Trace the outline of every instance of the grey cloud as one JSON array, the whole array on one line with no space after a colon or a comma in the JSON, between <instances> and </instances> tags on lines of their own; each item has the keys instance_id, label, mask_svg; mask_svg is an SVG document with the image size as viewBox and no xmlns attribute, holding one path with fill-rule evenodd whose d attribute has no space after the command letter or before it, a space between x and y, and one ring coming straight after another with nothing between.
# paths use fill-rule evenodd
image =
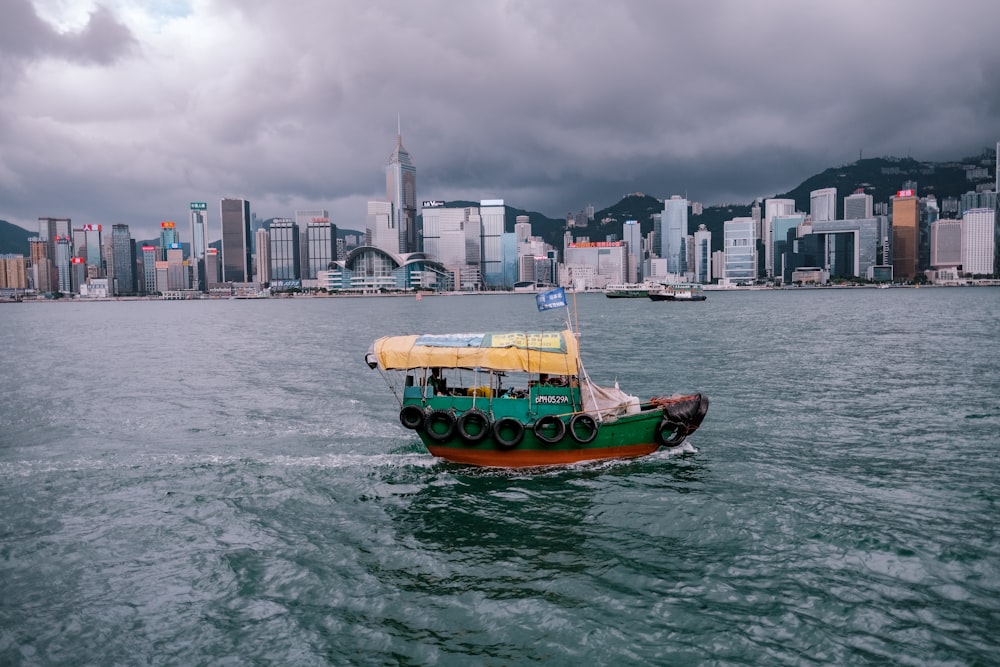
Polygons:
<instances>
[{"instance_id":1,"label":"grey cloud","mask_svg":"<svg viewBox=\"0 0 1000 667\"><path fill-rule=\"evenodd\" d=\"M978 152L1000 128L1000 91L992 82L1000 66L988 21L941 21L936 3L912 2L904 10L860 0L830 4L724 0L694 3L499 0L478 2L369 0L365 2L226 0L194 5L201 14L186 30L198 38L167 54L135 39L106 8L94 13L87 28L74 35L54 35L24 0L14 0L15 20L40 42L10 40L0 51L20 61L72 52L122 78L121 95L163 98L155 108L124 104L63 113L57 133L14 112L0 160L0 199L19 203L27 220L46 213L44 207L75 208L96 218L165 219L182 214L187 202L236 194L248 196L261 216L284 215L297 206L326 206L344 221L364 219L364 200L384 192L383 163L394 145L397 113L402 117L403 138L418 167L418 198L503 197L514 205L558 216L592 203L600 208L637 189L662 197L677 193L708 204L782 193L816 171L865 156L892 154L938 159ZM85 175L53 158L45 164L15 156L46 155L54 144L96 166ZM122 134L109 141L88 139L101 113L105 124L121 117ZM26 185L41 177L51 184L45 194L4 186L4 167ZM984 0L957 0L949 11L972 16L993 6ZM114 61L131 49L142 49L148 74ZM167 76L178 60L190 76ZM158 86L143 85L140 75L157 79ZM25 92L23 107L39 104Z\"/></svg>"},{"instance_id":2,"label":"grey cloud","mask_svg":"<svg viewBox=\"0 0 1000 667\"><path fill-rule=\"evenodd\" d=\"M105 65L111 64L137 46L137 41L126 26L118 21L110 9L99 4L91 14L87 24L78 32L60 33L38 15L30 0L6 0L0 27L0 52L5 62L12 60L27 60L42 57L57 57L80 62Z\"/></svg>"}]
</instances>

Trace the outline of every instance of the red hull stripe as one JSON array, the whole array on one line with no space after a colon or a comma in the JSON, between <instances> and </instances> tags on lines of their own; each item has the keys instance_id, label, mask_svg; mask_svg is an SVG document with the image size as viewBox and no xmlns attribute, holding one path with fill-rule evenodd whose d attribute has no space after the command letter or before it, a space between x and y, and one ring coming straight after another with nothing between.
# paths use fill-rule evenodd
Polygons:
<instances>
[{"instance_id":1,"label":"red hull stripe","mask_svg":"<svg viewBox=\"0 0 1000 667\"><path fill-rule=\"evenodd\" d=\"M508 451L462 449L450 447L429 446L428 450L434 456L456 463L494 467L527 467L568 464L594 460L625 458L632 458L650 454L659 447L655 444L637 444L624 446L571 450L541 450L515 449Z\"/></svg>"}]
</instances>

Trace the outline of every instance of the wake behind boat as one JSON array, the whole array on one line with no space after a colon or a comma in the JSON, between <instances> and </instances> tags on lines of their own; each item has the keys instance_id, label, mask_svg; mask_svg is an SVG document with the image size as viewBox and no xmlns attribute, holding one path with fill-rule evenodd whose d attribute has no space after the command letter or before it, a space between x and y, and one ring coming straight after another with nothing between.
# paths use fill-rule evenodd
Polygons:
<instances>
[{"instance_id":1,"label":"wake behind boat","mask_svg":"<svg viewBox=\"0 0 1000 667\"><path fill-rule=\"evenodd\" d=\"M700 394L651 399L645 402L614 387L597 386L583 371L576 334L568 329L562 331L434 334L383 337L375 341L365 358L368 366L383 373L400 406L399 419L403 426L414 431L432 455L457 463L485 466L522 467L573 463L582 461L643 456L661 447L676 447L701 425L708 408L708 398Z\"/></svg>"}]
</instances>

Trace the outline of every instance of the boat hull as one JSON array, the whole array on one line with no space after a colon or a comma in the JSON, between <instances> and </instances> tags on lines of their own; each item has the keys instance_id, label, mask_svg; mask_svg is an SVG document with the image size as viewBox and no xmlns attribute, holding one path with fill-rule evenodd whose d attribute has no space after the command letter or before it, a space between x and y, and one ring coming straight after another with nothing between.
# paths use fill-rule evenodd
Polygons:
<instances>
[{"instance_id":1,"label":"boat hull","mask_svg":"<svg viewBox=\"0 0 1000 667\"><path fill-rule=\"evenodd\" d=\"M662 446L680 446L687 434L696 430L707 410L707 399L698 394L689 397L664 399L665 403L648 402L632 413L609 418L601 423L580 417L575 425L571 414L561 414L555 411L537 412L530 417L520 410L519 400L494 400L492 407L482 406L482 417L488 420L485 425L478 423L470 436L468 424L463 430L461 416L471 407L457 402L462 399L434 398L435 405L422 408L416 401L410 404L423 410L424 420L414 430L432 455L455 463L496 467L527 467L570 464L586 461L633 458L648 455ZM497 432L497 420L504 420L513 430ZM547 427L535 426L545 420Z\"/></svg>"}]
</instances>

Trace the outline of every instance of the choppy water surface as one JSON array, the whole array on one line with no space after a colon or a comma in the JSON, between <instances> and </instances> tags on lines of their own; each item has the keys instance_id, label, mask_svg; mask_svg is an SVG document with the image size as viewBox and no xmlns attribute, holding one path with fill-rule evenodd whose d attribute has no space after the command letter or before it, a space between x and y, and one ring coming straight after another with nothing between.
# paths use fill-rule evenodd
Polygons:
<instances>
[{"instance_id":1,"label":"choppy water surface","mask_svg":"<svg viewBox=\"0 0 1000 667\"><path fill-rule=\"evenodd\" d=\"M380 334L558 327L563 313L536 313L531 295L254 301L15 304L0 308L0 665L470 664L997 664L1000 660L1000 554L996 530L1000 490L1000 289L981 288L712 293L703 304L671 304L580 295L578 305L585 365L592 376L644 397L701 389L713 399L708 417L685 453L529 472L475 470L435 461L398 422L392 396L362 355Z\"/></svg>"}]
</instances>

